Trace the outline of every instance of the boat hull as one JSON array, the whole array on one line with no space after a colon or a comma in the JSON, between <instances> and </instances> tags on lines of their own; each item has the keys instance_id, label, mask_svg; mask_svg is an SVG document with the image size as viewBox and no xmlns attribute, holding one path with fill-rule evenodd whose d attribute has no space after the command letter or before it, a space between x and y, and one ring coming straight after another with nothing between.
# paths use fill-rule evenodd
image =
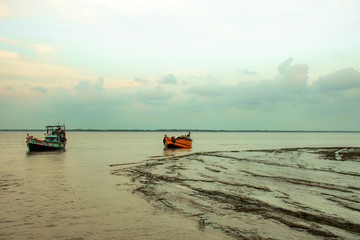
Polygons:
<instances>
[{"instance_id":1,"label":"boat hull","mask_svg":"<svg viewBox=\"0 0 360 240\"><path fill-rule=\"evenodd\" d=\"M27 146L29 151L52 151L61 150L65 148L65 144L63 143L53 143L41 142L37 141L39 142L27 142Z\"/></svg>"},{"instance_id":2,"label":"boat hull","mask_svg":"<svg viewBox=\"0 0 360 240\"><path fill-rule=\"evenodd\" d=\"M176 138L176 140L173 136L172 138L165 136L163 140L164 146L167 148L191 148L192 146L192 141L191 139L183 138Z\"/></svg>"}]
</instances>

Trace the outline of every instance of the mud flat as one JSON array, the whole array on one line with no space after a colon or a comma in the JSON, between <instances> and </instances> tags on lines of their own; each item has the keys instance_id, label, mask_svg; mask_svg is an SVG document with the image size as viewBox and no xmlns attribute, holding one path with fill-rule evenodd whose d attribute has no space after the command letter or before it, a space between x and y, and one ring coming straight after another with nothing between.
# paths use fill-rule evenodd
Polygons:
<instances>
[{"instance_id":1,"label":"mud flat","mask_svg":"<svg viewBox=\"0 0 360 240\"><path fill-rule=\"evenodd\" d=\"M234 239L360 239L360 148L355 148L335 147L337 148L300 148L233 151L199 152L180 155L152 157L141 163L126 165L112 164L111 168L112 174L117 175L127 176L132 180L128 190L141 195L157 207L178 212L194 220L201 231L205 231L209 228L219 229Z\"/></svg>"}]
</instances>

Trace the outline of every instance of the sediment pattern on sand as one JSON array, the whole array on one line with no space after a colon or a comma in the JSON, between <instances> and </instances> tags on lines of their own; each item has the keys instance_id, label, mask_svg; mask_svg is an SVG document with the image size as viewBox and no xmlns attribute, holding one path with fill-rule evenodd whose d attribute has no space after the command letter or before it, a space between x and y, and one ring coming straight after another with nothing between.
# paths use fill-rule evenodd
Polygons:
<instances>
[{"instance_id":1,"label":"sediment pattern on sand","mask_svg":"<svg viewBox=\"0 0 360 240\"><path fill-rule=\"evenodd\" d=\"M158 207L175 211L192 218L198 222L199 229L204 231L210 227L221 230L235 239L360 239L360 148L339 148L302 148L259 150L198 152L177 156L175 155L152 157L143 162L128 165L124 164L112 164L112 174L129 176L133 185L129 188L135 193L143 195L146 199Z\"/></svg>"}]
</instances>

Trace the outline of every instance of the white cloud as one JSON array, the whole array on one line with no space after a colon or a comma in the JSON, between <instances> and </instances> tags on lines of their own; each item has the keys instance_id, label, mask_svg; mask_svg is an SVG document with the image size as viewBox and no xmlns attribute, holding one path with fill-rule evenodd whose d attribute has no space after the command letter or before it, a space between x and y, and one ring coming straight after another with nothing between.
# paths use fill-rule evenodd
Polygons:
<instances>
[{"instance_id":1,"label":"white cloud","mask_svg":"<svg viewBox=\"0 0 360 240\"><path fill-rule=\"evenodd\" d=\"M95 83L93 84L88 80L82 80L78 82L78 84L73 88L79 92L83 92L88 93L94 91L99 91L103 90L104 81L102 77L99 77Z\"/></svg>"},{"instance_id":2,"label":"white cloud","mask_svg":"<svg viewBox=\"0 0 360 240\"><path fill-rule=\"evenodd\" d=\"M0 59L0 62L2 66L0 69L0 75L22 76L27 77L31 77L48 78L46 82L49 82L49 79L56 84L62 84L65 82L55 83L54 79L59 79L67 81L71 79L82 78L86 75L80 70L64 66L41 63L31 62L22 60L16 61L7 61L3 59ZM21 71L18 70L21 69Z\"/></svg>"},{"instance_id":3,"label":"white cloud","mask_svg":"<svg viewBox=\"0 0 360 240\"><path fill-rule=\"evenodd\" d=\"M70 87L74 85L73 81L87 78L91 75L82 70L66 66L45 63L39 62L35 62L20 56L17 52L5 50L0 50L0 80L4 81L3 80L8 76L12 76L12 78L21 77L16 80L19 81L23 81L25 86L25 83L29 83L28 79L34 79L30 81L42 82L41 85L45 84L49 87L56 87L60 85L66 85L70 86Z\"/></svg>"},{"instance_id":4,"label":"white cloud","mask_svg":"<svg viewBox=\"0 0 360 240\"><path fill-rule=\"evenodd\" d=\"M146 79L143 79L138 77L134 77L134 81L139 82L144 84L148 82Z\"/></svg>"},{"instance_id":5,"label":"white cloud","mask_svg":"<svg viewBox=\"0 0 360 240\"><path fill-rule=\"evenodd\" d=\"M10 59L19 59L19 55L18 53L6 50L1 50L0 48L0 60L3 59L7 60Z\"/></svg>"},{"instance_id":6,"label":"white cloud","mask_svg":"<svg viewBox=\"0 0 360 240\"><path fill-rule=\"evenodd\" d=\"M159 82L159 83L170 84L176 84L177 82L177 81L176 77L172 74L168 74L163 77L162 78Z\"/></svg>"},{"instance_id":7,"label":"white cloud","mask_svg":"<svg viewBox=\"0 0 360 240\"><path fill-rule=\"evenodd\" d=\"M189 86L185 92L191 96L192 104L196 103L200 109L205 109L218 106L224 108L229 108L234 107L240 109L244 109L256 111L279 111L283 108L305 106L319 106L320 109L322 104L325 110L331 108L328 102L336 103L341 106L347 105L351 106L360 100L359 96L360 82L360 72L350 68L339 71L319 78L319 80L314 82L313 86L309 86L307 83L308 65L304 64L299 64L291 65L292 59L290 58L281 63L278 68L279 74L274 80L250 81L241 81L237 84L219 84L212 82L206 84L195 86ZM351 90L344 94L339 94L335 95L327 92L332 91L341 91L343 90ZM316 90L322 90L322 93Z\"/></svg>"},{"instance_id":8,"label":"white cloud","mask_svg":"<svg viewBox=\"0 0 360 240\"><path fill-rule=\"evenodd\" d=\"M174 98L174 93L171 91L167 90L161 86L159 85L158 85L153 88L148 88L139 90L136 94L137 96L137 100L145 104L151 105L166 104L166 101L170 100L173 96Z\"/></svg>"},{"instance_id":9,"label":"white cloud","mask_svg":"<svg viewBox=\"0 0 360 240\"><path fill-rule=\"evenodd\" d=\"M310 127L315 126L332 129L358 130L357 112L355 116L353 111L358 106L360 99L360 88L347 90L345 94L335 94L327 92L313 91L317 87L309 86L301 91L294 91L290 92L279 84L278 79L258 81L240 81L236 84L225 84L211 80L206 84L191 83L186 85L180 85L174 90L171 85L148 84L126 88L109 89L105 88L106 82L102 77L95 80L82 80L77 82L73 92L64 88L57 88L55 92L49 90L42 85L37 85L31 89L47 94L39 94L32 102L38 108L34 109L23 109L26 102L26 96L19 96L15 98L12 96L0 95L3 112L8 113L6 118L0 116L3 126L16 126L8 119L16 119L20 117L18 112L25 114L36 123L42 118L61 117L72 123L70 127L93 128L143 128L147 129L162 128L177 128L181 126L221 129L296 129L319 130ZM332 116L341 110L340 116L336 115L336 119L349 119L350 115L355 121L343 127L340 120L336 121L328 121L329 116ZM279 71L284 75L295 70L289 62ZM165 116L179 116L179 120L167 122ZM324 121L323 125L311 123L313 117L320 121ZM186 122L180 116L186 116ZM246 125L239 126L239 121ZM282 122L282 118L287 120Z\"/></svg>"},{"instance_id":10,"label":"white cloud","mask_svg":"<svg viewBox=\"0 0 360 240\"><path fill-rule=\"evenodd\" d=\"M48 89L40 86L37 86L31 89L32 90L37 91L41 93L46 93Z\"/></svg>"},{"instance_id":11,"label":"white cloud","mask_svg":"<svg viewBox=\"0 0 360 240\"><path fill-rule=\"evenodd\" d=\"M242 73L244 74L251 75L256 75L256 72L255 71L251 71L247 69L243 69Z\"/></svg>"},{"instance_id":12,"label":"white cloud","mask_svg":"<svg viewBox=\"0 0 360 240\"><path fill-rule=\"evenodd\" d=\"M42 44L33 44L33 45L37 50L40 53L47 53L55 51L55 48L51 46Z\"/></svg>"},{"instance_id":13,"label":"white cloud","mask_svg":"<svg viewBox=\"0 0 360 240\"><path fill-rule=\"evenodd\" d=\"M306 89L308 85L307 81L308 79L308 67L306 64L302 64L290 65L293 60L291 57L280 64L278 68L279 76L277 80L283 88L291 92L295 92L302 91Z\"/></svg>"},{"instance_id":14,"label":"white cloud","mask_svg":"<svg viewBox=\"0 0 360 240\"><path fill-rule=\"evenodd\" d=\"M52 9L59 14L59 17L65 18L74 21L81 22L89 24L95 24L99 23L100 19L102 18L103 14L99 8L99 4L95 1L73 0L66 0L62 1L50 0Z\"/></svg>"},{"instance_id":15,"label":"white cloud","mask_svg":"<svg viewBox=\"0 0 360 240\"><path fill-rule=\"evenodd\" d=\"M6 5L4 3L0 3L0 18L6 17L10 16L10 8Z\"/></svg>"},{"instance_id":16,"label":"white cloud","mask_svg":"<svg viewBox=\"0 0 360 240\"><path fill-rule=\"evenodd\" d=\"M73 88L76 90L78 99L85 103L86 102L90 104L94 102L94 99L106 99L107 97L104 91L103 84L104 86L104 81L102 77L100 77L93 83L88 80L83 80L79 81L77 85Z\"/></svg>"},{"instance_id":17,"label":"white cloud","mask_svg":"<svg viewBox=\"0 0 360 240\"><path fill-rule=\"evenodd\" d=\"M15 89L14 88L10 86L6 86L5 89L7 91L15 91Z\"/></svg>"},{"instance_id":18,"label":"white cloud","mask_svg":"<svg viewBox=\"0 0 360 240\"><path fill-rule=\"evenodd\" d=\"M352 68L346 68L329 74L324 76L321 76L318 80L313 83L314 88L318 89L322 91L339 91L353 89L360 88L360 72Z\"/></svg>"}]
</instances>

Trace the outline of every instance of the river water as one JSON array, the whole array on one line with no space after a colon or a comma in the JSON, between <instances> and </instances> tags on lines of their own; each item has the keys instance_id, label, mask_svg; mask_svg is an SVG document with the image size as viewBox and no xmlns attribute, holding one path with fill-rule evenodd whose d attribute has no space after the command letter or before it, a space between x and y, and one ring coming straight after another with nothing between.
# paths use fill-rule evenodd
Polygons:
<instances>
[{"instance_id":1,"label":"river water","mask_svg":"<svg viewBox=\"0 0 360 240\"><path fill-rule=\"evenodd\" d=\"M25 142L26 132L0 132L0 239L215 239L329 239L358 239L360 235L360 133L278 133L242 132L238 133L210 132L193 132L193 149L172 151L164 150L162 143L164 132L67 132L68 143L65 151L54 152L28 153ZM41 138L43 132L30 132L33 136ZM186 134L168 132L168 136Z\"/></svg>"}]
</instances>

